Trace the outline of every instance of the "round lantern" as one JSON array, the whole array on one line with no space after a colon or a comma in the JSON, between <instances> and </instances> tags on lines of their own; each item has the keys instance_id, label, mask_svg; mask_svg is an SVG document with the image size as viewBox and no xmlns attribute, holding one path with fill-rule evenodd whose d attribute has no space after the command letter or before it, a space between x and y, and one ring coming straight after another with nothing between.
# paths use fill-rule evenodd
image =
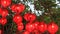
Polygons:
<instances>
[{"instance_id":1,"label":"round lantern","mask_svg":"<svg viewBox=\"0 0 60 34\"><path fill-rule=\"evenodd\" d=\"M36 21L34 23L35 30L38 30L38 27L39 23L40 22Z\"/></svg>"},{"instance_id":2,"label":"round lantern","mask_svg":"<svg viewBox=\"0 0 60 34\"><path fill-rule=\"evenodd\" d=\"M40 22L40 23L38 27L39 31L43 33L44 32L47 30L47 24L43 23L45 22L44 21Z\"/></svg>"},{"instance_id":3,"label":"round lantern","mask_svg":"<svg viewBox=\"0 0 60 34\"><path fill-rule=\"evenodd\" d=\"M17 23L17 30L21 31L25 28L24 27L23 23L19 23L18 25Z\"/></svg>"},{"instance_id":4,"label":"round lantern","mask_svg":"<svg viewBox=\"0 0 60 34\"><path fill-rule=\"evenodd\" d=\"M1 24L4 25L7 23L7 19L5 18L1 18L0 21Z\"/></svg>"},{"instance_id":5,"label":"round lantern","mask_svg":"<svg viewBox=\"0 0 60 34\"><path fill-rule=\"evenodd\" d=\"M22 22L22 16L16 14L15 16L14 14L13 20L16 24Z\"/></svg>"},{"instance_id":6,"label":"round lantern","mask_svg":"<svg viewBox=\"0 0 60 34\"><path fill-rule=\"evenodd\" d=\"M27 21L31 21L31 22L35 20L36 19L36 15L35 14L27 13L24 15L24 19Z\"/></svg>"},{"instance_id":7,"label":"round lantern","mask_svg":"<svg viewBox=\"0 0 60 34\"><path fill-rule=\"evenodd\" d=\"M14 12L18 14L24 11L25 7L25 5L21 4L13 4L11 7L12 12Z\"/></svg>"},{"instance_id":8,"label":"round lantern","mask_svg":"<svg viewBox=\"0 0 60 34\"><path fill-rule=\"evenodd\" d=\"M26 28L27 31L31 32L35 29L34 24L30 23L27 23L25 28Z\"/></svg>"},{"instance_id":9,"label":"round lantern","mask_svg":"<svg viewBox=\"0 0 60 34\"><path fill-rule=\"evenodd\" d=\"M54 34L58 31L58 25L53 22L52 22L48 24L48 29L47 29L49 33Z\"/></svg>"},{"instance_id":10,"label":"round lantern","mask_svg":"<svg viewBox=\"0 0 60 34\"><path fill-rule=\"evenodd\" d=\"M2 9L1 13L2 17L6 17L8 14L8 10L4 9Z\"/></svg>"},{"instance_id":11,"label":"round lantern","mask_svg":"<svg viewBox=\"0 0 60 34\"><path fill-rule=\"evenodd\" d=\"M11 4L11 0L1 0L1 5L5 8Z\"/></svg>"}]
</instances>

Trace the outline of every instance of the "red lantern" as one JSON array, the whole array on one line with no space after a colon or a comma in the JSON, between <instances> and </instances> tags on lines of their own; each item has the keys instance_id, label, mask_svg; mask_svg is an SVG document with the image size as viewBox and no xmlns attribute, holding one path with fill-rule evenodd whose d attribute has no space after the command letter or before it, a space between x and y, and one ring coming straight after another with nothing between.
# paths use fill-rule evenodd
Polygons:
<instances>
[{"instance_id":1,"label":"red lantern","mask_svg":"<svg viewBox=\"0 0 60 34\"><path fill-rule=\"evenodd\" d=\"M48 23L48 29L47 29L49 33L54 34L58 31L58 25L53 22L52 21L49 25Z\"/></svg>"},{"instance_id":2,"label":"red lantern","mask_svg":"<svg viewBox=\"0 0 60 34\"><path fill-rule=\"evenodd\" d=\"M39 30L38 29L39 22L37 20L34 24L35 30Z\"/></svg>"},{"instance_id":3,"label":"red lantern","mask_svg":"<svg viewBox=\"0 0 60 34\"><path fill-rule=\"evenodd\" d=\"M11 0L1 0L1 5L6 8L8 6L11 4Z\"/></svg>"},{"instance_id":4,"label":"red lantern","mask_svg":"<svg viewBox=\"0 0 60 34\"><path fill-rule=\"evenodd\" d=\"M19 23L18 25L17 23L17 28L20 32L21 31L25 28L24 27L23 23Z\"/></svg>"},{"instance_id":5,"label":"red lantern","mask_svg":"<svg viewBox=\"0 0 60 34\"><path fill-rule=\"evenodd\" d=\"M36 15L34 14L30 14L28 18L29 21L34 21L36 19Z\"/></svg>"},{"instance_id":6,"label":"red lantern","mask_svg":"<svg viewBox=\"0 0 60 34\"><path fill-rule=\"evenodd\" d=\"M36 19L36 15L35 14L27 13L24 15L24 19L27 21L30 21L31 22L35 20Z\"/></svg>"},{"instance_id":7,"label":"red lantern","mask_svg":"<svg viewBox=\"0 0 60 34\"><path fill-rule=\"evenodd\" d=\"M0 22L3 26L7 23L7 19L6 18L2 18L1 17Z\"/></svg>"},{"instance_id":8,"label":"red lantern","mask_svg":"<svg viewBox=\"0 0 60 34\"><path fill-rule=\"evenodd\" d=\"M1 13L2 17L6 17L8 14L8 10L4 9L1 11Z\"/></svg>"},{"instance_id":9,"label":"red lantern","mask_svg":"<svg viewBox=\"0 0 60 34\"><path fill-rule=\"evenodd\" d=\"M41 22L40 23L38 27L39 31L42 32L46 31L47 30L47 26L43 21Z\"/></svg>"},{"instance_id":10,"label":"red lantern","mask_svg":"<svg viewBox=\"0 0 60 34\"><path fill-rule=\"evenodd\" d=\"M13 20L16 24L21 22L22 20L22 16L16 14L15 16L14 14Z\"/></svg>"},{"instance_id":11,"label":"red lantern","mask_svg":"<svg viewBox=\"0 0 60 34\"><path fill-rule=\"evenodd\" d=\"M14 12L18 14L19 13L23 12L25 8L26 7L22 4L15 4L11 6L11 10Z\"/></svg>"},{"instance_id":12,"label":"red lantern","mask_svg":"<svg viewBox=\"0 0 60 34\"><path fill-rule=\"evenodd\" d=\"M2 30L0 30L0 34L2 34Z\"/></svg>"},{"instance_id":13,"label":"red lantern","mask_svg":"<svg viewBox=\"0 0 60 34\"><path fill-rule=\"evenodd\" d=\"M2 8L0 8L0 16L2 12Z\"/></svg>"},{"instance_id":14,"label":"red lantern","mask_svg":"<svg viewBox=\"0 0 60 34\"><path fill-rule=\"evenodd\" d=\"M31 32L34 31L35 28L34 25L35 24L29 23L25 25L27 26L25 27L27 31Z\"/></svg>"},{"instance_id":15,"label":"red lantern","mask_svg":"<svg viewBox=\"0 0 60 34\"><path fill-rule=\"evenodd\" d=\"M29 22L28 17L30 14L31 13L26 13L24 16L24 18L27 22L28 20Z\"/></svg>"},{"instance_id":16,"label":"red lantern","mask_svg":"<svg viewBox=\"0 0 60 34\"><path fill-rule=\"evenodd\" d=\"M24 31L23 34L30 34L30 32L26 31Z\"/></svg>"}]
</instances>

